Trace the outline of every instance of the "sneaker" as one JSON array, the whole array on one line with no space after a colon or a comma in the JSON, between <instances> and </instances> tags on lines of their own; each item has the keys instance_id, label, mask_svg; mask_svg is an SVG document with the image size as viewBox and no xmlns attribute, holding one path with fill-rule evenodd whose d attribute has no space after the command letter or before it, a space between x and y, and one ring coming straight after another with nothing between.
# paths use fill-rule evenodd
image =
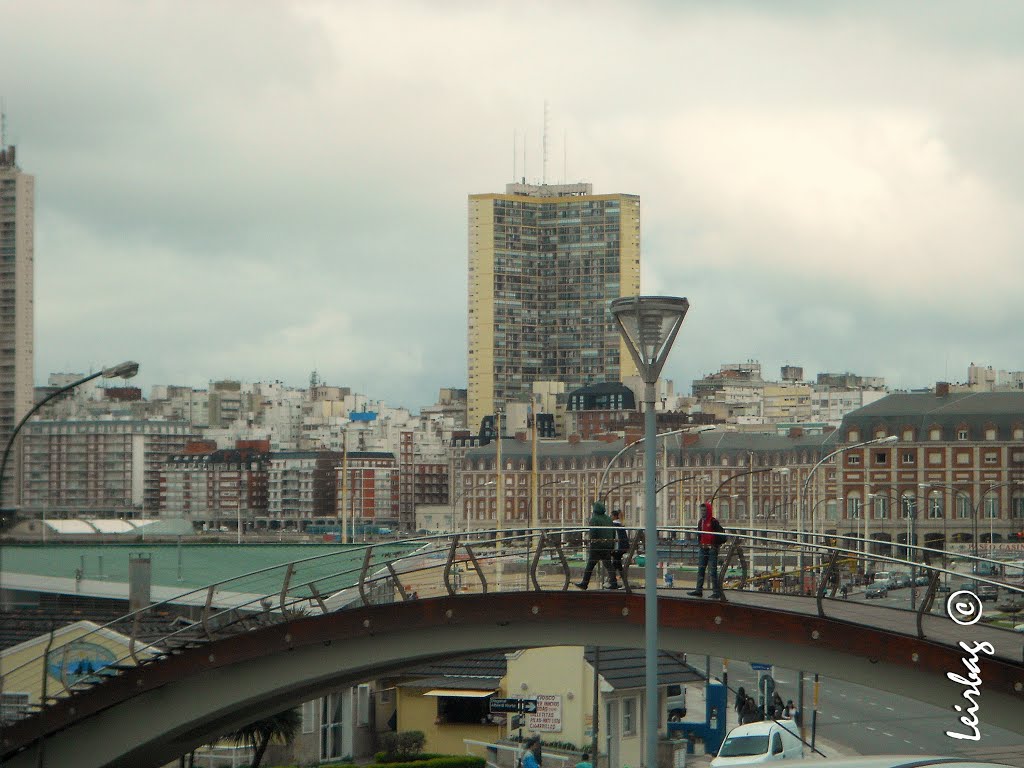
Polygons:
<instances>
[{"instance_id":1,"label":"sneaker","mask_svg":"<svg viewBox=\"0 0 1024 768\"><path fill-rule=\"evenodd\" d=\"M617 583L612 583L606 588L613 590L617 590L623 588Z\"/></svg>"},{"instance_id":2,"label":"sneaker","mask_svg":"<svg viewBox=\"0 0 1024 768\"><path fill-rule=\"evenodd\" d=\"M581 583L574 583L574 587L575 586L581 590L587 591L586 590L588 589L588 585L584 583L580 582Z\"/></svg>"},{"instance_id":3,"label":"sneaker","mask_svg":"<svg viewBox=\"0 0 1024 768\"><path fill-rule=\"evenodd\" d=\"M719 600L724 599L724 594L721 592L715 592L710 595L711 599L717 599Z\"/></svg>"},{"instance_id":4,"label":"sneaker","mask_svg":"<svg viewBox=\"0 0 1024 768\"><path fill-rule=\"evenodd\" d=\"M687 593L690 596L698 597L702 597L702 593L703 594L701 590L694 590Z\"/></svg>"}]
</instances>

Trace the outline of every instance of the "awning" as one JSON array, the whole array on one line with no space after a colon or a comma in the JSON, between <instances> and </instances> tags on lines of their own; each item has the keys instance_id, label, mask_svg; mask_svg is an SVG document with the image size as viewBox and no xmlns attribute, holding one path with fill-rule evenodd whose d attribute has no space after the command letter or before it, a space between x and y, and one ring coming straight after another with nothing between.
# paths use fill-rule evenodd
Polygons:
<instances>
[{"instance_id":1,"label":"awning","mask_svg":"<svg viewBox=\"0 0 1024 768\"><path fill-rule=\"evenodd\" d=\"M497 692L496 690L462 689L443 689L439 688L428 691L423 694L427 696L446 697L482 698L490 696Z\"/></svg>"}]
</instances>

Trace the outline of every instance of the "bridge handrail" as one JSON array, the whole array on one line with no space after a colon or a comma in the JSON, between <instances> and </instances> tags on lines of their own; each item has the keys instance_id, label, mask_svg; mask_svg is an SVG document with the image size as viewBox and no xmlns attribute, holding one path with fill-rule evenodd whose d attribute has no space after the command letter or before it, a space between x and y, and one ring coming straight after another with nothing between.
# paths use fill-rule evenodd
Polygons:
<instances>
[{"instance_id":1,"label":"bridge handrail","mask_svg":"<svg viewBox=\"0 0 1024 768\"><path fill-rule=\"evenodd\" d=\"M158 663L159 658L255 626L291 620L310 613L341 610L348 606L416 598L420 588L432 594L456 594L474 587L486 593L491 585L485 573L487 566L495 568L493 586L502 591L511 585L528 591L549 588L541 552L550 550L551 562L561 569L560 590L568 589L571 569L562 546L570 541L570 550L582 549L587 527L568 526L537 529L486 530L420 537L402 541L374 542L264 568L187 592L128 614L50 649L49 659L62 652L65 661L73 644L102 638L104 632L116 631L129 637L128 651L109 665L115 676L127 667L143 663ZM791 556L802 548L813 556L804 571L814 576L839 557L927 570L932 576L928 597L932 598L940 574L1001 587L1020 597L1024 588L978 574L964 574L939 565L876 553L864 554L862 546L878 546L879 540L841 534L814 533L799 541L789 529L759 529L753 533L727 533L731 545L718 578L723 582L730 560L738 553L742 570L739 589L748 582L742 544L748 544L747 553L760 554L766 547ZM141 622L166 610L186 596L205 597L201 619L143 641L138 637ZM47 668L45 651L0 676L0 690L31 689L41 659L44 676ZM67 671L61 663L62 691L40 703L40 707L112 676L100 669L68 684ZM222 608L215 599L227 584L239 589L249 578L266 587L272 578L274 591L233 593L238 599ZM892 543L893 547L939 560L951 554L934 548ZM672 539L693 537L695 530L687 525L660 529L659 546L663 535ZM627 528L632 544L623 561L628 568L642 538L642 528ZM315 573L311 580L294 578L315 563L331 564L326 573ZM999 561L957 553L961 560L1005 565ZM504 566L509 563L514 579L503 583ZM632 575L623 580L627 592L633 590ZM822 614L823 586L816 596ZM362 553L361 563L352 556Z\"/></svg>"}]
</instances>

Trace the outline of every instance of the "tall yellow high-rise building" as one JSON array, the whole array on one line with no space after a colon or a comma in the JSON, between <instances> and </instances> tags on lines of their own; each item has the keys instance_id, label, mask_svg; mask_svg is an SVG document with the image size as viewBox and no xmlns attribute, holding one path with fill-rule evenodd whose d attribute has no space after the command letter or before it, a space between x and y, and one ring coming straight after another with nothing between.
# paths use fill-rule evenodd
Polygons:
<instances>
[{"instance_id":1,"label":"tall yellow high-rise building","mask_svg":"<svg viewBox=\"0 0 1024 768\"><path fill-rule=\"evenodd\" d=\"M505 408L508 403L528 401L534 381L561 381L568 391L597 381L619 381L638 372L609 312L609 303L617 297L640 294L640 201L636 195L616 194L594 195L590 184L537 185L509 183L505 192L469 196L468 363L468 413L470 430L479 428L483 418Z\"/></svg>"}]
</instances>

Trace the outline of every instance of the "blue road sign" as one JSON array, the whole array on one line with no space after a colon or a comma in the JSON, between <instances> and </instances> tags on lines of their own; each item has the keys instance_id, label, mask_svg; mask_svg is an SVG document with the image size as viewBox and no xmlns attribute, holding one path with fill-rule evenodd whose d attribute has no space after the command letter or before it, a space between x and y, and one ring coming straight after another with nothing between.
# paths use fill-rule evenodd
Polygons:
<instances>
[{"instance_id":1,"label":"blue road sign","mask_svg":"<svg viewBox=\"0 0 1024 768\"><path fill-rule=\"evenodd\" d=\"M750 665L752 670L761 671L771 671L773 666L772 664L767 663L751 662Z\"/></svg>"}]
</instances>

